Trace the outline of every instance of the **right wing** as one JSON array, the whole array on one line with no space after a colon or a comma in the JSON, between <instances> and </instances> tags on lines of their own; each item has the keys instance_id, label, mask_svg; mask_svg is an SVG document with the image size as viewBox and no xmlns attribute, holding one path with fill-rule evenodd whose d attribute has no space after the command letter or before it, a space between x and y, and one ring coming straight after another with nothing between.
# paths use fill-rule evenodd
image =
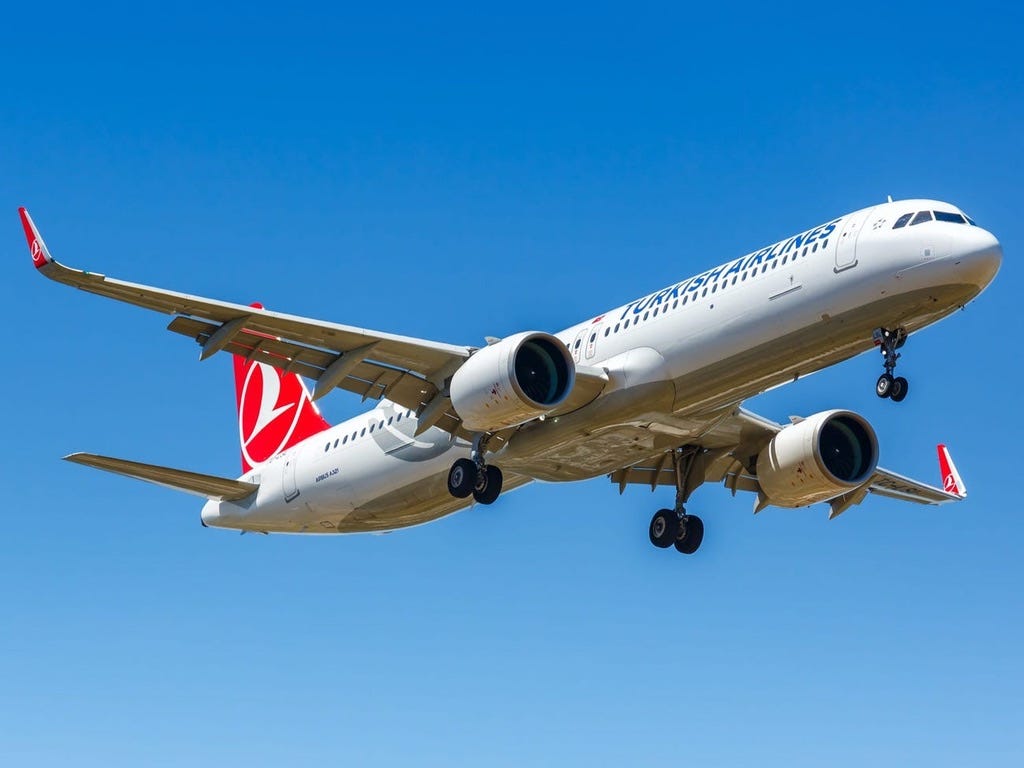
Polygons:
<instances>
[{"instance_id":1,"label":"right wing","mask_svg":"<svg viewBox=\"0 0 1024 768\"><path fill-rule=\"evenodd\" d=\"M167 329L194 338L203 348L201 360L222 350L315 380L314 401L338 386L366 398L385 398L418 413L421 432L433 425L470 439L447 394L447 381L476 348L401 336L219 301L109 278L101 274L69 268L53 259L26 209L18 209L35 267L47 278L95 294L175 316ZM603 372L580 367L576 373L576 386L556 413L566 413L583 406L599 395L608 380Z\"/></svg>"},{"instance_id":2,"label":"right wing","mask_svg":"<svg viewBox=\"0 0 1024 768\"><path fill-rule=\"evenodd\" d=\"M704 450L698 455L697 475L687 483L688 491L705 482L721 482L733 492L746 491L759 494L754 511L758 511L766 504L756 472L756 458L784 426L740 407L691 422L669 418L647 424L650 431L676 435L680 443L697 446ZM935 505L963 500L966 496L966 488L945 445L938 445L938 453L943 489L878 467L865 483L829 501L831 519L860 503L870 494L922 504ZM675 473L668 454L663 454L652 461L648 460L613 472L609 476L612 482L618 484L621 492L630 484L647 485L653 490L660 485L676 485Z\"/></svg>"},{"instance_id":3,"label":"right wing","mask_svg":"<svg viewBox=\"0 0 1024 768\"><path fill-rule=\"evenodd\" d=\"M214 500L237 501L253 494L258 488L258 484L143 463L86 453L76 453L64 457L67 461L141 480L161 486Z\"/></svg>"}]
</instances>

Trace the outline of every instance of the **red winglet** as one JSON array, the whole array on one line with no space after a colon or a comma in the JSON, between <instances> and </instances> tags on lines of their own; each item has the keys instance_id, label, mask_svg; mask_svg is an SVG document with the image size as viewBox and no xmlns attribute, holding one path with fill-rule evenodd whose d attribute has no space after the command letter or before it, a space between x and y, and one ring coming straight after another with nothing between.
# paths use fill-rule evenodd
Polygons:
<instances>
[{"instance_id":1,"label":"red winglet","mask_svg":"<svg viewBox=\"0 0 1024 768\"><path fill-rule=\"evenodd\" d=\"M26 209L20 206L19 213L30 251L33 263L37 269L44 267L53 260L39 232Z\"/></svg>"},{"instance_id":2,"label":"red winglet","mask_svg":"<svg viewBox=\"0 0 1024 768\"><path fill-rule=\"evenodd\" d=\"M938 456L943 489L947 492L962 498L966 498L967 494L967 489L954 463L947 447L940 443L937 447Z\"/></svg>"}]
</instances>

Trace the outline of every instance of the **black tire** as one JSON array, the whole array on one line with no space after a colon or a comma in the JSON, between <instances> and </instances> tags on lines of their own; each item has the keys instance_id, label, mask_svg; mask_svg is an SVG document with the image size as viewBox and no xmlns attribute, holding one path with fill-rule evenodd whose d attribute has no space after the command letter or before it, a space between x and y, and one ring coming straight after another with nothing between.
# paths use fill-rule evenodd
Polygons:
<instances>
[{"instance_id":1,"label":"black tire","mask_svg":"<svg viewBox=\"0 0 1024 768\"><path fill-rule=\"evenodd\" d=\"M649 537L652 544L660 548L667 548L675 541L679 524L678 516L673 510L661 509L653 516L649 526Z\"/></svg>"},{"instance_id":2,"label":"black tire","mask_svg":"<svg viewBox=\"0 0 1024 768\"><path fill-rule=\"evenodd\" d=\"M457 498L466 498L474 491L478 477L478 470L476 464L469 459L463 458L455 461L449 473L448 480L448 489L451 495Z\"/></svg>"},{"instance_id":3,"label":"black tire","mask_svg":"<svg viewBox=\"0 0 1024 768\"><path fill-rule=\"evenodd\" d=\"M701 518L694 515L688 515L680 524L674 544L677 551L683 554L692 554L696 552L701 545L704 534L704 526Z\"/></svg>"},{"instance_id":4,"label":"black tire","mask_svg":"<svg viewBox=\"0 0 1024 768\"><path fill-rule=\"evenodd\" d=\"M484 472L485 481L482 489L478 487L473 490L473 495L476 502L487 505L492 504L499 496L502 490L503 478L501 470L497 467L488 465Z\"/></svg>"},{"instance_id":5,"label":"black tire","mask_svg":"<svg viewBox=\"0 0 1024 768\"><path fill-rule=\"evenodd\" d=\"M903 377L898 377L893 380L893 384L889 394L889 397L896 402L900 402L904 400L908 394L909 386L907 379Z\"/></svg>"},{"instance_id":6,"label":"black tire","mask_svg":"<svg viewBox=\"0 0 1024 768\"><path fill-rule=\"evenodd\" d=\"M887 373L883 373L878 379L876 383L876 395L881 398L885 398L889 397L894 381L893 377Z\"/></svg>"}]
</instances>

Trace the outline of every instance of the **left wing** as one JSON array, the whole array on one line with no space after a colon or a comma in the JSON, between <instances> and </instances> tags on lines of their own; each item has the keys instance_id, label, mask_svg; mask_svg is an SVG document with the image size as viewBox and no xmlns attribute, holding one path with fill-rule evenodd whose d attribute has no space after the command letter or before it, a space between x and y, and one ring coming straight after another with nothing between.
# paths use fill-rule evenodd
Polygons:
<instances>
[{"instance_id":1,"label":"left wing","mask_svg":"<svg viewBox=\"0 0 1024 768\"><path fill-rule=\"evenodd\" d=\"M476 349L364 329L245 306L118 280L96 273L69 268L53 259L26 208L18 209L35 267L47 278L95 294L167 314L177 315L167 329L194 338L202 347L201 360L225 351L315 380L314 401L337 387L367 398L386 398L418 413L421 431L435 425L454 434L466 434L447 394L446 382ZM573 411L596 397L607 382L602 372L583 368L576 371L576 385L557 413Z\"/></svg>"},{"instance_id":2,"label":"left wing","mask_svg":"<svg viewBox=\"0 0 1024 768\"><path fill-rule=\"evenodd\" d=\"M688 429L694 437L685 443L704 447L704 452L699 456L698 476L687 482L691 490L703 482L722 482L734 493L741 491L760 492L760 486L753 466L757 455L784 426L741 408L717 415L701 424L666 419L664 423L651 423L649 429L665 434L675 429L681 437ZM933 486L879 467L864 484L830 501L830 520L860 502L870 494L923 504L941 504L966 499L966 489L945 445L938 445L938 452L944 488ZM659 485L676 485L676 479L672 464L664 454L656 461L644 462L618 470L608 477L620 486L620 493L630 484L648 485L653 489Z\"/></svg>"}]
</instances>

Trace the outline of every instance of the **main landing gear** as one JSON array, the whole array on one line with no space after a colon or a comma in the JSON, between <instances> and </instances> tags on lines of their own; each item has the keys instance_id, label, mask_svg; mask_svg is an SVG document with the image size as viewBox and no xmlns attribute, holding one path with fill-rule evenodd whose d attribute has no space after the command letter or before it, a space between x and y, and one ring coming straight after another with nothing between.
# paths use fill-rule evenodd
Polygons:
<instances>
[{"instance_id":1,"label":"main landing gear","mask_svg":"<svg viewBox=\"0 0 1024 768\"><path fill-rule=\"evenodd\" d=\"M699 449L681 448L673 451L671 455L676 478L676 502L673 509L662 509L655 513L649 525L650 542L661 549L674 545L677 551L684 554L694 554L703 542L704 526L701 518L686 512L684 503L688 495L687 488L687 479Z\"/></svg>"},{"instance_id":2,"label":"main landing gear","mask_svg":"<svg viewBox=\"0 0 1024 768\"><path fill-rule=\"evenodd\" d=\"M455 461L450 470L448 477L448 489L451 495L457 498L465 498L472 494L477 503L488 505L496 501L502 490L503 479L502 472L498 467L486 464L484 457L489 436L481 435L474 440L471 458L461 458Z\"/></svg>"},{"instance_id":3,"label":"main landing gear","mask_svg":"<svg viewBox=\"0 0 1024 768\"><path fill-rule=\"evenodd\" d=\"M893 376L897 361L902 356L896 351L905 344L907 337L906 331L901 328L890 330L883 328L877 328L873 334L873 341L879 346L883 359L883 364L885 371L878 379L876 383L876 394L881 398L889 398L896 402L900 402L907 396L909 385L906 378Z\"/></svg>"}]
</instances>

